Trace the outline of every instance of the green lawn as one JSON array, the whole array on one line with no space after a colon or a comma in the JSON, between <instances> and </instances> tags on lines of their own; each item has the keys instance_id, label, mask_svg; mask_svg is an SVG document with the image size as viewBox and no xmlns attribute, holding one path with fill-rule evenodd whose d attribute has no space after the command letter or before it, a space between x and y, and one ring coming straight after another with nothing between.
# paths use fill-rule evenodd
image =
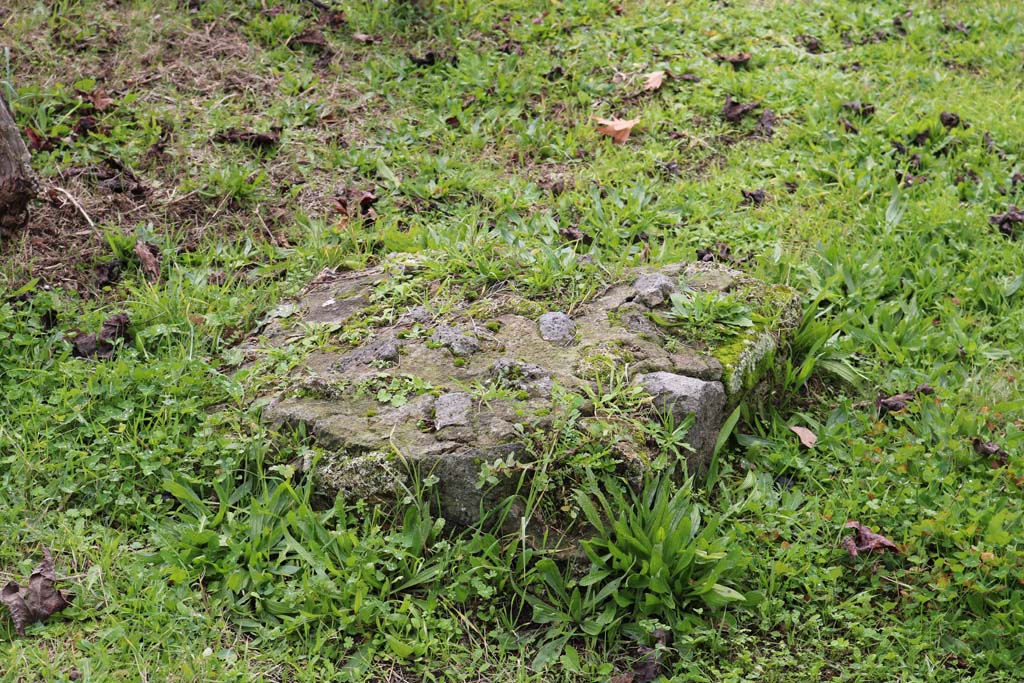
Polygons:
<instances>
[{"instance_id":1,"label":"green lawn","mask_svg":"<svg viewBox=\"0 0 1024 683\"><path fill-rule=\"evenodd\" d=\"M26 233L0 244L0 583L24 582L47 546L74 605L20 635L0 616L0 681L650 681L656 673L674 681L1018 681L1024 660L1024 394L1017 388L1024 350L1024 215L1005 214L1024 202L1024 7L1010 0L878 2L583 0L328 0L336 14L309 0L12 0L0 10L0 81L27 136L45 190ZM684 512L699 503L708 540L694 571L723 570L723 606L659 587L663 569L648 563L569 566L492 529L455 533L428 512L430 481L393 509L315 499L289 463L318 451L304 436L272 433L259 419L261 406L311 350L355 344L410 303L509 291L571 309L630 266L690 260L705 249L803 294L806 314L788 357L771 370L778 391L745 404L713 479L673 498ZM325 267L348 269L394 261L394 252L415 252L422 268L404 270L375 291L375 315L343 328L299 328L287 350L238 343ZM593 481L614 492L617 456L579 422L567 420L536 474L531 501ZM107 360L75 358L71 339L122 312L132 323ZM851 519L895 541L902 552L849 557L841 543ZM623 145L598 132L594 118L640 119ZM163 268L148 279L133 249L139 239L153 244ZM892 412L875 399L932 386ZM804 449L790 426L810 428L819 442ZM634 398L620 385L606 417ZM976 453L974 440L997 443L1003 453ZM654 71L667 73L659 89L644 89ZM659 510L624 504L649 522ZM605 545L629 544L606 529Z\"/></svg>"}]
</instances>

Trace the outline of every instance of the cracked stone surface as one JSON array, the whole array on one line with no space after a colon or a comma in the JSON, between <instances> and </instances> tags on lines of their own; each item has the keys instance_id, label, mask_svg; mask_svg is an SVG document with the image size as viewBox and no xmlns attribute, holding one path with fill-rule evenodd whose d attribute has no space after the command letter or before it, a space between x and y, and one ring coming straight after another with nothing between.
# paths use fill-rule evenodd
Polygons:
<instances>
[{"instance_id":1,"label":"cracked stone surface","mask_svg":"<svg viewBox=\"0 0 1024 683\"><path fill-rule=\"evenodd\" d=\"M694 449L687 464L693 472L706 465L727 411L753 389L800 316L795 292L783 286L766 286L736 271L710 263L680 263L656 269L636 270L570 315L509 295L444 307L444 314L422 305L398 311L355 349L314 352L295 374L294 382L264 409L264 419L281 427L302 425L330 455L321 460L316 476L322 491L375 500L393 499L411 476L436 475L441 513L457 524L472 524L484 511L514 492L516 481L502 480L491 488L478 488L482 464L511 457L529 458L523 434L548 430L561 409L556 388L581 393L611 367L645 389L656 409L672 412L677 424L692 413L696 419L686 439ZM372 307L374 287L390 277L382 267L353 272L320 274L297 301L280 306L260 330L263 346L291 344L305 324L318 323L341 329ZM772 323L747 330L726 344L710 346L692 342L676 328L660 326L653 318L666 312L671 294L684 288L745 293L770 303L779 312Z\"/></svg>"},{"instance_id":2,"label":"cracked stone surface","mask_svg":"<svg viewBox=\"0 0 1024 683\"><path fill-rule=\"evenodd\" d=\"M561 312L548 312L539 317L538 324L539 332L542 339L553 344L568 345L575 341L576 325L569 316Z\"/></svg>"}]
</instances>

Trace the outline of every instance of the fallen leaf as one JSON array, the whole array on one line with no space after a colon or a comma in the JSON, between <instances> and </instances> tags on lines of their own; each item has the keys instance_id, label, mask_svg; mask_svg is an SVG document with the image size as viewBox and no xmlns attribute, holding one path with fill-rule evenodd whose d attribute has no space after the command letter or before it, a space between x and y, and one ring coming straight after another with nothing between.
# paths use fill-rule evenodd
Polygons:
<instances>
[{"instance_id":1,"label":"fallen leaf","mask_svg":"<svg viewBox=\"0 0 1024 683\"><path fill-rule=\"evenodd\" d=\"M717 262L726 263L738 266L754 261L754 253L749 253L744 257L739 257L732 255L731 248L727 243L721 242L716 242L712 247L696 249L697 260L701 262Z\"/></svg>"},{"instance_id":2,"label":"fallen leaf","mask_svg":"<svg viewBox=\"0 0 1024 683\"><path fill-rule=\"evenodd\" d=\"M92 92L89 97L89 101L95 110L101 112L106 110L113 104L114 100L106 95L105 91L98 89Z\"/></svg>"},{"instance_id":3,"label":"fallen leaf","mask_svg":"<svg viewBox=\"0 0 1024 683\"><path fill-rule=\"evenodd\" d=\"M994 214L989 217L989 222L998 228L1000 232L1008 237L1015 239L1019 224L1024 223L1024 210L1019 209L1015 206L1009 206L1007 212L1003 214Z\"/></svg>"},{"instance_id":4,"label":"fallen leaf","mask_svg":"<svg viewBox=\"0 0 1024 683\"><path fill-rule=\"evenodd\" d=\"M100 130L99 122L95 117L89 116L81 116L72 128L72 132L77 136L84 136L91 132Z\"/></svg>"},{"instance_id":5,"label":"fallen leaf","mask_svg":"<svg viewBox=\"0 0 1024 683\"><path fill-rule=\"evenodd\" d=\"M905 392L887 397L879 396L876 400L876 406L880 409L886 412L895 412L905 409L907 405L921 395L929 395L934 393L934 388L927 384L923 384L909 392Z\"/></svg>"},{"instance_id":6,"label":"fallen leaf","mask_svg":"<svg viewBox=\"0 0 1024 683\"><path fill-rule=\"evenodd\" d=\"M140 240L138 240L134 248L134 252L140 262L143 271L147 278L151 282L155 282L159 280L161 272L159 257L159 249L156 245Z\"/></svg>"},{"instance_id":7,"label":"fallen leaf","mask_svg":"<svg viewBox=\"0 0 1024 683\"><path fill-rule=\"evenodd\" d=\"M944 21L942 28L944 32L958 32L965 36L969 35L969 29L962 20L950 25L949 21Z\"/></svg>"},{"instance_id":8,"label":"fallen leaf","mask_svg":"<svg viewBox=\"0 0 1024 683\"><path fill-rule=\"evenodd\" d=\"M275 126L264 132L259 132L237 128L229 128L217 134L213 138L215 142L228 143L237 143L248 144L257 147L267 147L275 145L280 141L280 133L282 128Z\"/></svg>"},{"instance_id":9,"label":"fallen leaf","mask_svg":"<svg viewBox=\"0 0 1024 683\"><path fill-rule=\"evenodd\" d=\"M680 175L681 171L679 163L674 160L663 163L659 163L659 168L666 176L675 177Z\"/></svg>"},{"instance_id":10,"label":"fallen leaf","mask_svg":"<svg viewBox=\"0 0 1024 683\"><path fill-rule=\"evenodd\" d=\"M53 149L53 145L50 140L30 127L25 127L24 130L25 134L28 139L28 146L30 150L37 151L48 151Z\"/></svg>"},{"instance_id":11,"label":"fallen leaf","mask_svg":"<svg viewBox=\"0 0 1024 683\"><path fill-rule=\"evenodd\" d=\"M318 23L322 26L332 29L338 29L345 25L347 21L346 12L334 10L325 10L320 13L318 20Z\"/></svg>"},{"instance_id":12,"label":"fallen leaf","mask_svg":"<svg viewBox=\"0 0 1024 683\"><path fill-rule=\"evenodd\" d=\"M321 48L327 46L327 42L322 32L315 28L309 28L297 36L292 39L293 43L317 48Z\"/></svg>"},{"instance_id":13,"label":"fallen leaf","mask_svg":"<svg viewBox=\"0 0 1024 683\"><path fill-rule=\"evenodd\" d=\"M797 434L802 445L808 448L812 448L817 443L818 439L816 435L811 430L801 426L789 426L790 430Z\"/></svg>"},{"instance_id":14,"label":"fallen leaf","mask_svg":"<svg viewBox=\"0 0 1024 683\"><path fill-rule=\"evenodd\" d=\"M766 193L764 189L756 189L751 191L747 190L740 190L743 197L741 204L750 205L757 207L762 206L766 199Z\"/></svg>"},{"instance_id":15,"label":"fallen leaf","mask_svg":"<svg viewBox=\"0 0 1024 683\"><path fill-rule=\"evenodd\" d=\"M414 65L424 67L432 66L438 62L439 56L435 51L428 51L421 57L410 54L408 56Z\"/></svg>"},{"instance_id":16,"label":"fallen leaf","mask_svg":"<svg viewBox=\"0 0 1024 683\"><path fill-rule=\"evenodd\" d=\"M842 108L850 111L859 116L868 117L874 114L876 110L875 105L856 100L843 103Z\"/></svg>"},{"instance_id":17,"label":"fallen leaf","mask_svg":"<svg viewBox=\"0 0 1024 683\"><path fill-rule=\"evenodd\" d=\"M871 531L859 522L851 520L845 524L843 528L853 528L856 532L854 536L846 537L842 540L842 545L847 551L851 557L856 557L861 553L870 553L874 552L883 553L888 550L900 552L899 547L889 539L884 536Z\"/></svg>"},{"instance_id":18,"label":"fallen leaf","mask_svg":"<svg viewBox=\"0 0 1024 683\"><path fill-rule=\"evenodd\" d=\"M754 130L755 134L767 138L773 137L774 132L774 128L777 122L777 118L774 112L770 109L766 109L762 114Z\"/></svg>"},{"instance_id":19,"label":"fallen leaf","mask_svg":"<svg viewBox=\"0 0 1024 683\"><path fill-rule=\"evenodd\" d=\"M984 442L979 438L972 438L972 444L976 453L985 456L996 456L996 462L1001 466L1005 466L1008 461L1009 454L996 443L991 441Z\"/></svg>"},{"instance_id":20,"label":"fallen leaf","mask_svg":"<svg viewBox=\"0 0 1024 683\"><path fill-rule=\"evenodd\" d=\"M629 139L632 129L640 120L639 118L627 120L617 119L606 119L594 117L598 126L597 131L612 138L615 143L620 144L624 143Z\"/></svg>"},{"instance_id":21,"label":"fallen leaf","mask_svg":"<svg viewBox=\"0 0 1024 683\"><path fill-rule=\"evenodd\" d=\"M584 245L589 245L593 243L593 238L575 226L570 226L572 227L563 228L559 231L561 236L567 240L580 242Z\"/></svg>"},{"instance_id":22,"label":"fallen leaf","mask_svg":"<svg viewBox=\"0 0 1024 683\"><path fill-rule=\"evenodd\" d=\"M557 65L544 74L544 78L549 81L556 81L564 77L565 71L561 65ZM518 54L522 54L522 49L520 46Z\"/></svg>"},{"instance_id":23,"label":"fallen leaf","mask_svg":"<svg viewBox=\"0 0 1024 683\"><path fill-rule=\"evenodd\" d=\"M72 355L81 358L94 358L102 360L108 360L112 358L114 349L113 342L118 339L127 338L127 330L130 323L129 317L123 313L112 316L104 322L98 334L88 334L79 332L70 342L72 346Z\"/></svg>"},{"instance_id":24,"label":"fallen leaf","mask_svg":"<svg viewBox=\"0 0 1024 683\"><path fill-rule=\"evenodd\" d=\"M747 52L738 52L738 53L727 55L717 53L712 56L717 61L730 63L735 67L741 66L747 64L751 58L751 54Z\"/></svg>"},{"instance_id":25,"label":"fallen leaf","mask_svg":"<svg viewBox=\"0 0 1024 683\"><path fill-rule=\"evenodd\" d=\"M758 103L741 103L732 99L731 96L727 96L726 101L721 112L723 117L728 121L733 123L737 123L745 116L760 106Z\"/></svg>"},{"instance_id":26,"label":"fallen leaf","mask_svg":"<svg viewBox=\"0 0 1024 683\"><path fill-rule=\"evenodd\" d=\"M498 51L508 55L514 55L521 56L525 53L520 42L509 40L504 43L497 48ZM556 66L545 75L549 80L555 80L564 74L562 67Z\"/></svg>"},{"instance_id":27,"label":"fallen leaf","mask_svg":"<svg viewBox=\"0 0 1024 683\"><path fill-rule=\"evenodd\" d=\"M96 266L97 280L96 286L100 289L116 284L120 279L122 272L128 263L122 259L114 259Z\"/></svg>"},{"instance_id":28,"label":"fallen leaf","mask_svg":"<svg viewBox=\"0 0 1024 683\"><path fill-rule=\"evenodd\" d=\"M646 75L643 88L644 91L654 91L659 89L662 85L666 75L666 71L655 71Z\"/></svg>"},{"instance_id":29,"label":"fallen leaf","mask_svg":"<svg viewBox=\"0 0 1024 683\"><path fill-rule=\"evenodd\" d=\"M1007 153L997 144L992 136L989 132L984 132L983 139L986 149L991 153L995 153L1001 160L1005 161L1007 158Z\"/></svg>"},{"instance_id":30,"label":"fallen leaf","mask_svg":"<svg viewBox=\"0 0 1024 683\"><path fill-rule=\"evenodd\" d=\"M697 83L701 81L700 77L693 73L685 73L677 77L678 79L683 81Z\"/></svg>"},{"instance_id":31,"label":"fallen leaf","mask_svg":"<svg viewBox=\"0 0 1024 683\"><path fill-rule=\"evenodd\" d=\"M816 54L823 52L823 46L821 42L818 38L807 34L797 36L796 42L804 47L809 53Z\"/></svg>"},{"instance_id":32,"label":"fallen leaf","mask_svg":"<svg viewBox=\"0 0 1024 683\"><path fill-rule=\"evenodd\" d=\"M664 629L656 629L651 634L655 642L655 647L650 647L640 644L637 649L642 656L634 665L631 678L632 683L650 683L660 676L662 665L661 661L663 652L668 640L668 632Z\"/></svg>"},{"instance_id":33,"label":"fallen leaf","mask_svg":"<svg viewBox=\"0 0 1024 683\"><path fill-rule=\"evenodd\" d=\"M961 125L961 119L957 114L945 111L940 113L939 119L942 125L948 129L952 129Z\"/></svg>"},{"instance_id":34,"label":"fallen leaf","mask_svg":"<svg viewBox=\"0 0 1024 683\"><path fill-rule=\"evenodd\" d=\"M0 601L8 608L17 633L23 636L28 625L42 621L71 605L72 596L63 591L55 588L56 579L51 551L43 546L43 559L30 576L27 587L13 582L8 583L0 593Z\"/></svg>"}]
</instances>

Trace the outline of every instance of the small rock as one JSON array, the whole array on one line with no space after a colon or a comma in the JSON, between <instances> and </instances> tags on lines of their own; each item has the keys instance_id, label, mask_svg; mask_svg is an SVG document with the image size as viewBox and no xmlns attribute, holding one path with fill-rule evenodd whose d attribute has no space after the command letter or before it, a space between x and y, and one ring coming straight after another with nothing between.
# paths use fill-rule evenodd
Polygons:
<instances>
[{"instance_id":1,"label":"small rock","mask_svg":"<svg viewBox=\"0 0 1024 683\"><path fill-rule=\"evenodd\" d=\"M435 418L434 422L435 430L440 430L449 426L467 426L470 422L470 412L472 408L472 397L466 392L453 392L439 396L434 403Z\"/></svg>"},{"instance_id":2,"label":"small rock","mask_svg":"<svg viewBox=\"0 0 1024 683\"><path fill-rule=\"evenodd\" d=\"M685 439L694 449L697 463L706 463L711 456L724 418L725 394L723 385L719 382L711 382L666 372L656 372L637 376L636 381L653 397L655 407L662 412L671 412L677 426L690 414L694 414L694 422Z\"/></svg>"},{"instance_id":3,"label":"small rock","mask_svg":"<svg viewBox=\"0 0 1024 683\"><path fill-rule=\"evenodd\" d=\"M454 356L466 356L481 350L477 340L464 334L455 328L447 326L441 326L436 329L432 337L432 342L436 343L449 349Z\"/></svg>"},{"instance_id":4,"label":"small rock","mask_svg":"<svg viewBox=\"0 0 1024 683\"><path fill-rule=\"evenodd\" d=\"M424 324L430 322L432 315L426 307L421 305L410 309L401 315L396 322L400 325Z\"/></svg>"},{"instance_id":5,"label":"small rock","mask_svg":"<svg viewBox=\"0 0 1024 683\"><path fill-rule=\"evenodd\" d=\"M392 337L382 341L373 351L374 360L396 363L399 359L399 346L397 340Z\"/></svg>"},{"instance_id":6,"label":"small rock","mask_svg":"<svg viewBox=\"0 0 1024 683\"><path fill-rule=\"evenodd\" d=\"M508 358L501 358L493 364L488 373L492 382L496 385L506 389L519 390L525 390L531 398L550 398L553 388L553 382L550 372L539 366L534 364L525 363Z\"/></svg>"},{"instance_id":7,"label":"small rock","mask_svg":"<svg viewBox=\"0 0 1024 683\"><path fill-rule=\"evenodd\" d=\"M659 306L667 300L671 294L678 290L671 278L662 273L656 272L654 273L645 273L639 276L633 284L633 288L636 292L636 298L649 307Z\"/></svg>"},{"instance_id":8,"label":"small rock","mask_svg":"<svg viewBox=\"0 0 1024 683\"><path fill-rule=\"evenodd\" d=\"M575 340L576 326L570 317L561 312L549 312L541 315L538 321L540 335L545 341L566 346L570 344Z\"/></svg>"}]
</instances>

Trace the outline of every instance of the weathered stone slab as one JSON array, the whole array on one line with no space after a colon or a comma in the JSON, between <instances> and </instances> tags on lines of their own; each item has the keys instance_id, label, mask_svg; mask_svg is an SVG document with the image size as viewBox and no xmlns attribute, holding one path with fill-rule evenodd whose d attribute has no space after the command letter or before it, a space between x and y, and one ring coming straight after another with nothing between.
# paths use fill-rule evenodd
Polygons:
<instances>
[{"instance_id":1,"label":"weathered stone slab","mask_svg":"<svg viewBox=\"0 0 1024 683\"><path fill-rule=\"evenodd\" d=\"M693 471L702 467L710 456L726 411L755 385L799 315L794 291L784 287L768 287L721 265L699 263L636 271L568 315L540 304L508 296L445 307L444 315L421 304L391 311L385 318L375 306L374 288L386 286L388 274L381 268L346 274L324 273L290 309L291 313L267 321L264 343L287 344L296 330L312 324L328 324L340 332L358 323L366 339L354 348L312 353L295 376L294 383L264 410L264 419L280 425L302 425L331 455L324 459L317 474L323 490L370 499L394 498L413 476L436 475L442 514L458 524L469 524L513 491L514 482L502 478L496 487L480 487L482 464L530 457L526 435L546 432L566 405L559 393L583 393L612 377L644 387L656 409L671 413L677 425L692 413L695 421L686 438L694 451L687 464ZM677 292L725 290L770 313L769 321L729 334L725 342L710 342L696 331L665 323ZM367 330L368 311L385 322Z\"/></svg>"},{"instance_id":2,"label":"weathered stone slab","mask_svg":"<svg viewBox=\"0 0 1024 683\"><path fill-rule=\"evenodd\" d=\"M666 372L656 372L637 376L636 381L654 398L654 404L660 411L671 413L676 424L680 424L691 414L694 418L693 425L687 434L687 440L697 453L704 457L711 454L724 418L725 394L723 385L716 381L706 381L692 377Z\"/></svg>"}]
</instances>

